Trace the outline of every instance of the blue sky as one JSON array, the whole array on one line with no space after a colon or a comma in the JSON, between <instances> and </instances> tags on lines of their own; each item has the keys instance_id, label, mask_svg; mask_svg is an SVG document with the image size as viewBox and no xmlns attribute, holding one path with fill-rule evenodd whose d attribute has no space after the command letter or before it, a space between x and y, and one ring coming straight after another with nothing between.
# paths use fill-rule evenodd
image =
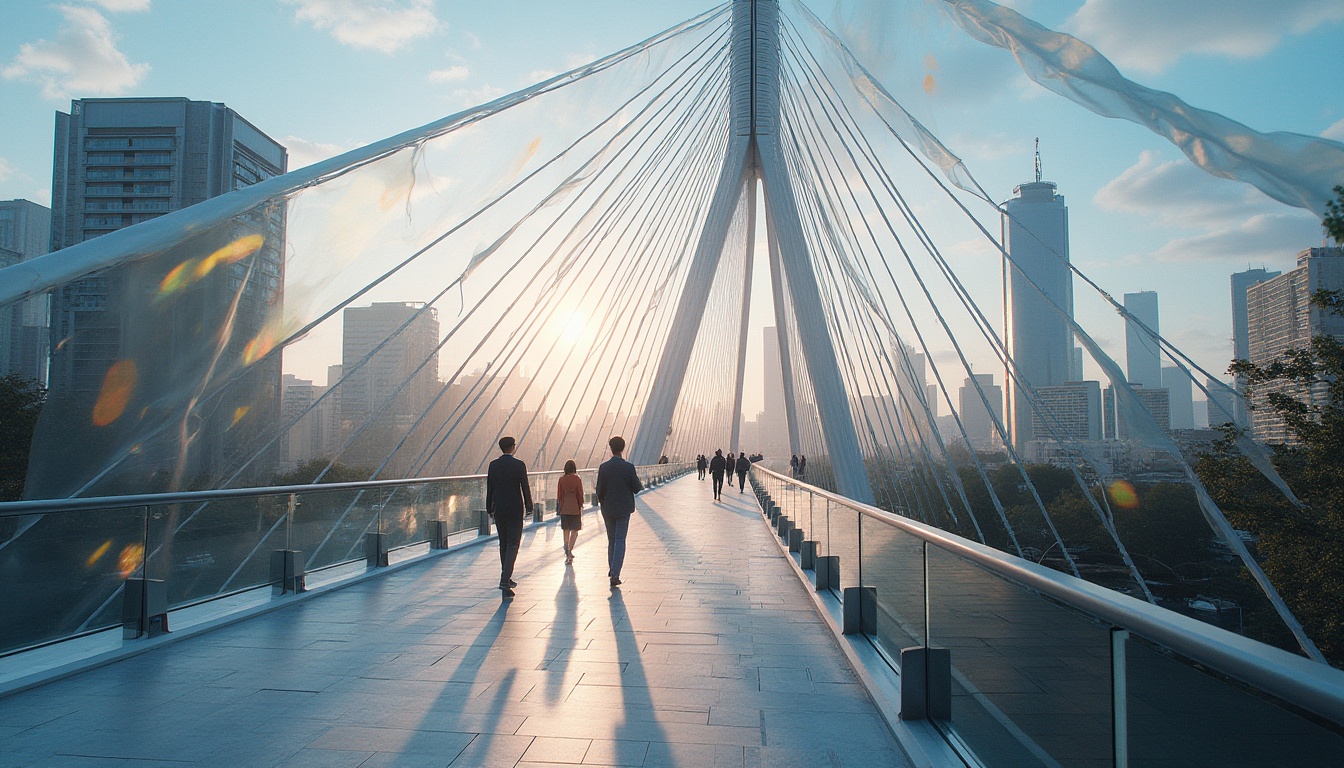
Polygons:
<instances>
[{"instance_id":1,"label":"blue sky","mask_svg":"<svg viewBox=\"0 0 1344 768\"><path fill-rule=\"evenodd\" d=\"M224 102L291 149L291 168L417 126L643 39L713 5L705 0L584 0L580 2L392 0L6 0L0 30L0 199L23 198L49 204L53 114L75 96L177 96ZM1251 265L1290 268L1297 249L1322 243L1314 217L1277 204L1245 185L1214 179L1193 168L1176 149L1138 126L1098 117L1026 81L1009 56L966 38L939 18L938 0L844 0L813 3L818 13L850 34L857 52L900 99L961 157L991 195L1003 200L1032 173L1032 138L1041 137L1046 178L1058 183L1070 206L1073 260L1114 295L1153 288L1162 295L1162 331L1204 365L1221 372L1230 353L1227 275ZM1344 4L1337 0L1030 0L1010 4L1046 26L1071 32L1095 45L1130 78L1262 130L1344 138ZM1123 360L1123 327L1112 315L1079 306L1084 324Z\"/></svg>"}]
</instances>

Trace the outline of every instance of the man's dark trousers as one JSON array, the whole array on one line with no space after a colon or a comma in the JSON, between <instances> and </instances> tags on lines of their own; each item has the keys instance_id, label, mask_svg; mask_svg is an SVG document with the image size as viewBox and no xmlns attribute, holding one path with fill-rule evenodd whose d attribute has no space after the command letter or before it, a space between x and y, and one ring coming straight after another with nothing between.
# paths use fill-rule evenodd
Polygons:
<instances>
[{"instance_id":1,"label":"man's dark trousers","mask_svg":"<svg viewBox=\"0 0 1344 768\"><path fill-rule=\"evenodd\" d=\"M621 573L626 550L626 541L630 519L630 514L616 514L610 515L603 510L602 516L607 529L608 545L609 577L619 578Z\"/></svg>"},{"instance_id":2,"label":"man's dark trousers","mask_svg":"<svg viewBox=\"0 0 1344 768\"><path fill-rule=\"evenodd\" d=\"M501 563L501 582L506 583L511 579L520 548L524 522L522 513L506 512L495 514L495 523L497 528Z\"/></svg>"}]
</instances>

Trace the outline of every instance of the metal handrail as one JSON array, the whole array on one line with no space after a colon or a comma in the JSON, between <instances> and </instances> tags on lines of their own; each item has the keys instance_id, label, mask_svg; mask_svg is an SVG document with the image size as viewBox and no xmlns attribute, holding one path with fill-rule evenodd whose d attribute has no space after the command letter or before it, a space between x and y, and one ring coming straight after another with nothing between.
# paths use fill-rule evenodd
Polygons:
<instances>
[{"instance_id":1,"label":"metal handrail","mask_svg":"<svg viewBox=\"0 0 1344 768\"><path fill-rule=\"evenodd\" d=\"M801 482L755 464L753 471L795 486L913 536L975 564L997 576L1019 584L1088 615L1130 631L1241 682L1340 725L1344 725L1344 671L1219 628L930 526Z\"/></svg>"},{"instance_id":2,"label":"metal handrail","mask_svg":"<svg viewBox=\"0 0 1344 768\"><path fill-rule=\"evenodd\" d=\"M94 497L30 500L11 502L0 502L0 518L38 514L117 509L268 496L277 496L306 493L372 490L384 488L413 486L456 481L485 480L486 474L331 483L290 485ZM529 471L529 477L560 475L564 470L545 470L541 471ZM688 463L678 462L673 464L643 465L640 468L680 466ZM596 472L597 466L578 470L580 472Z\"/></svg>"}]
</instances>

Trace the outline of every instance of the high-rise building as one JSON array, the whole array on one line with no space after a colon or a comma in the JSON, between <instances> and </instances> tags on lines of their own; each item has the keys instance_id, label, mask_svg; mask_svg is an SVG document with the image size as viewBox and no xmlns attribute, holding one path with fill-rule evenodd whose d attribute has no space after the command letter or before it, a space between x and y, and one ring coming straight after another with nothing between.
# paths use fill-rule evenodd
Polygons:
<instances>
[{"instance_id":1,"label":"high-rise building","mask_svg":"<svg viewBox=\"0 0 1344 768\"><path fill-rule=\"evenodd\" d=\"M995 443L998 434L994 427L994 419L1002 420L1002 389L994 383L994 374L973 374L974 378L967 378L959 391L959 413L962 424L973 448L987 448ZM978 382L984 394L984 400L976 389L975 382ZM986 409L985 400L991 408Z\"/></svg>"},{"instance_id":2,"label":"high-rise building","mask_svg":"<svg viewBox=\"0 0 1344 768\"><path fill-rule=\"evenodd\" d=\"M1233 359L1240 360L1249 359L1247 292L1251 286L1279 276L1281 272L1258 268L1232 274L1230 279L1233 334ZM1250 417L1243 397L1232 398L1234 420L1237 425L1244 428L1250 426ZM1234 387L1238 393L1245 394L1245 381L1240 377L1235 377ZM1210 424L1217 424L1215 413L1216 409L1210 408Z\"/></svg>"},{"instance_id":3,"label":"high-rise building","mask_svg":"<svg viewBox=\"0 0 1344 768\"><path fill-rule=\"evenodd\" d=\"M421 303L407 302L376 302L370 306L346 308L343 313L342 369L345 376L338 385L340 416L343 432L349 434L362 429L365 436L355 454L341 459L362 465L381 460L429 408L439 391L438 367L439 324L436 310Z\"/></svg>"},{"instance_id":4,"label":"high-rise building","mask_svg":"<svg viewBox=\"0 0 1344 768\"><path fill-rule=\"evenodd\" d=\"M1105 438L1112 440L1134 438L1132 420L1142 418L1139 412L1129 412L1116 397L1114 387L1107 386L1103 392L1103 426ZM1163 388L1148 388L1136 383L1130 385L1134 392L1139 406L1146 409L1163 432L1170 432L1171 426L1169 391Z\"/></svg>"},{"instance_id":5,"label":"high-rise building","mask_svg":"<svg viewBox=\"0 0 1344 768\"><path fill-rule=\"evenodd\" d=\"M330 423L329 415L331 398L321 399L327 388L289 374L283 374L281 387L282 407L282 421L285 426L291 425L280 441L279 464L282 469L289 470L315 458L325 455L324 447L328 441L325 433Z\"/></svg>"},{"instance_id":6,"label":"high-rise building","mask_svg":"<svg viewBox=\"0 0 1344 768\"><path fill-rule=\"evenodd\" d=\"M1237 406L1241 398L1225 383L1217 379L1209 378L1206 382L1205 388L1208 394L1206 404L1207 413L1206 420L1208 427L1215 428L1234 422Z\"/></svg>"},{"instance_id":7,"label":"high-rise building","mask_svg":"<svg viewBox=\"0 0 1344 768\"><path fill-rule=\"evenodd\" d=\"M1020 184L1014 191L1016 197L1004 203L1004 246L1012 260L1005 259L1003 267L1006 331L1009 354L1023 382L1033 388L1060 385L1074 379L1074 345L1068 319L1073 315L1073 293L1069 259L1068 214L1063 195L1056 194L1056 184L1039 180L1039 172L1036 182ZM1008 421L1011 440L1019 449L1032 439L1032 416L1027 397L1013 376L1006 376Z\"/></svg>"},{"instance_id":8,"label":"high-rise building","mask_svg":"<svg viewBox=\"0 0 1344 768\"><path fill-rule=\"evenodd\" d=\"M1102 399L1100 385L1098 381L1078 381L1059 385L1034 388L1038 398L1038 407L1033 410L1033 433L1037 441L1051 439L1079 441L1094 441L1102 439Z\"/></svg>"},{"instance_id":9,"label":"high-rise building","mask_svg":"<svg viewBox=\"0 0 1344 768\"><path fill-rule=\"evenodd\" d=\"M45 384L47 376L48 334L48 297L33 297L0 310L0 374L13 373ZM52 210L27 200L0 201L0 253L0 267L22 262L47 253L49 249Z\"/></svg>"},{"instance_id":10,"label":"high-rise building","mask_svg":"<svg viewBox=\"0 0 1344 768\"><path fill-rule=\"evenodd\" d=\"M1344 247L1307 248L1298 254L1296 269L1249 287L1247 291L1247 357L1253 364L1262 365L1278 360L1287 350L1309 348L1313 336L1344 338L1344 317L1322 309L1311 302L1311 298L1318 290L1344 290ZM1265 402L1271 392L1281 392L1314 405L1322 405L1329 394L1325 384L1304 385L1281 381L1256 386L1251 402L1257 407L1251 414L1251 431L1254 438L1275 443L1294 443L1283 422Z\"/></svg>"},{"instance_id":11,"label":"high-rise building","mask_svg":"<svg viewBox=\"0 0 1344 768\"><path fill-rule=\"evenodd\" d=\"M173 250L112 268L63 286L51 294L50 410L71 414L92 405L113 373L120 381L130 369L162 372L132 395L145 397L145 417L155 417L162 398L152 398L151 392L183 394L208 385L207 400L192 413L190 430L152 430L160 447L146 446L138 460L156 467L172 465L174 477L200 482L247 461L250 471L233 482L263 481L274 468L275 452L256 454L280 418L280 355L254 359L257 344L282 312L284 269L284 212L278 208L246 214L203 231ZM70 247L286 172L287 151L224 104L178 98L74 99L69 113L56 112L51 231L51 249ZM122 422L94 436L99 439L137 439L133 424ZM243 360L245 369L225 374L222 365L235 366ZM167 445L169 432L183 435L174 446Z\"/></svg>"},{"instance_id":12,"label":"high-rise building","mask_svg":"<svg viewBox=\"0 0 1344 768\"><path fill-rule=\"evenodd\" d=\"M1187 430L1196 428L1193 401L1193 382L1189 375L1179 367L1173 366L1162 367L1162 386L1169 394L1171 426L1173 430Z\"/></svg>"},{"instance_id":13,"label":"high-rise building","mask_svg":"<svg viewBox=\"0 0 1344 768\"><path fill-rule=\"evenodd\" d=\"M1126 293L1123 298L1125 308L1138 322L1126 319L1126 349L1127 375L1129 382L1140 384L1147 388L1153 389L1162 388L1161 352L1158 342L1153 334L1160 334L1158 295L1155 291L1143 291L1136 293ZM1137 324L1142 323L1147 330Z\"/></svg>"}]
</instances>

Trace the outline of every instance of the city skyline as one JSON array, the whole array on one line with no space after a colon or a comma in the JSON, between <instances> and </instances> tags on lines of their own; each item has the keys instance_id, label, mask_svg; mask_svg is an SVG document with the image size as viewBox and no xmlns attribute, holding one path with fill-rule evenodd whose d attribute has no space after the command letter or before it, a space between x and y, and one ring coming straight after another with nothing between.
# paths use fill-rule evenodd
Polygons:
<instances>
[{"instance_id":1,"label":"city skyline","mask_svg":"<svg viewBox=\"0 0 1344 768\"><path fill-rule=\"evenodd\" d=\"M72 97L147 95L213 99L229 103L292 150L292 168L447 114L636 41L708 7L708 2L635 3L591 2L574 9L537 8L521 24L504 22L506 11L489 7L451 8L426 2L389 3L381 23L361 26L304 1L250 6L201 2L186 8L151 2L103 4L90 0L63 8L27 3L0 34L0 98L11 118L0 128L0 199L25 198L44 205L50 170L50 120ZM834 23L888 88L963 158L989 192L1000 199L1032 176L1032 139L1041 136L1044 179L1054 181L1070 202L1073 261L1113 295L1173 284L1224 284L1228 274L1250 265L1290 269L1295 252L1321 242L1314 215L1280 206L1247 186L1201 174L1163 141L1135 126L1099 118L1030 85L1002 52L942 38L937 20L921 19L898 30L893 21L906 6L847 3ZM1087 38L1134 79L1265 130L1344 137L1344 101L1339 68L1327 66L1344 12L1308 2L1288 3L1272 14L1245 9L1221 13L1217 25L1181 17L1164 29L1163 46L1154 45L1140 13L1110 2L1018 3L1016 7L1042 23ZM1163 317L1168 337L1210 372L1221 376L1230 357L1230 309L1225 291L1197 292ZM1113 359L1124 360L1123 325L1107 307L1080 300L1076 315ZM759 382L760 328L770 324L767 281L759 279L753 303L748 379ZM983 242L971 242L953 232L943 246L964 265L995 258ZM169 29L207 25L220 33L187 47ZM78 39L98 41L99 69L87 59L63 59ZM995 129L977 136L966 129L985 108L1000 111ZM290 81L314 83L299 94L262 73L282 71ZM763 393L753 386L745 394L744 413L763 410ZM316 380L331 361L316 360L294 374ZM876 47L868 37L882 22L891 26L885 47ZM70 61L67 75L42 63ZM903 49L899 37L927 38ZM999 286L980 284L981 295L996 293ZM992 370L992 361L981 359L978 370Z\"/></svg>"}]
</instances>

